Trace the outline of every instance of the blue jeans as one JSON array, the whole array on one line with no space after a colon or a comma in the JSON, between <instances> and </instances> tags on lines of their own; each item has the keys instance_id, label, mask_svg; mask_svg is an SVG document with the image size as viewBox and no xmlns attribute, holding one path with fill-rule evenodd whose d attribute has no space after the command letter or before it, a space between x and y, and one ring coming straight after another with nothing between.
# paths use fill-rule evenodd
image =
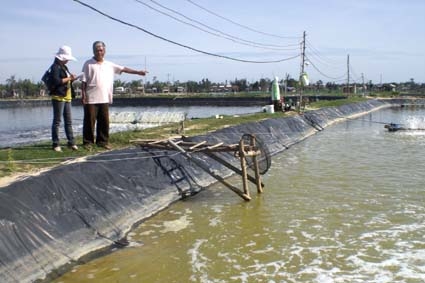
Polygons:
<instances>
[{"instance_id":1,"label":"blue jeans","mask_svg":"<svg viewBox=\"0 0 425 283\"><path fill-rule=\"evenodd\" d=\"M61 116L63 116L65 133L68 141L68 145L70 146L75 144L72 126L71 103L71 102L52 100L53 110L52 136L52 146L54 147L59 146L59 127L61 123Z\"/></svg>"}]
</instances>

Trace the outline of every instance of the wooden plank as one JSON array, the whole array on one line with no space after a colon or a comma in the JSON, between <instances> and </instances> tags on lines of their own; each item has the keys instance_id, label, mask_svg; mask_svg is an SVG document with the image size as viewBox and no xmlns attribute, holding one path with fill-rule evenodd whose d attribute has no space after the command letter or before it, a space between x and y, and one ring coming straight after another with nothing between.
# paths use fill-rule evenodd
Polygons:
<instances>
[{"instance_id":1,"label":"wooden plank","mask_svg":"<svg viewBox=\"0 0 425 283\"><path fill-rule=\"evenodd\" d=\"M162 140L158 140L148 143L151 144L155 144L167 142L171 139L164 139Z\"/></svg>"},{"instance_id":2,"label":"wooden plank","mask_svg":"<svg viewBox=\"0 0 425 283\"><path fill-rule=\"evenodd\" d=\"M205 141L201 141L203 142L200 142L190 147L189 146L189 150L192 150L199 147L200 146L206 144L204 143L208 143Z\"/></svg>"},{"instance_id":3,"label":"wooden plank","mask_svg":"<svg viewBox=\"0 0 425 283\"><path fill-rule=\"evenodd\" d=\"M208 146L207 149L213 149L221 146L222 144L223 146L223 142L219 142L221 143L218 143L214 145Z\"/></svg>"},{"instance_id":4,"label":"wooden plank","mask_svg":"<svg viewBox=\"0 0 425 283\"><path fill-rule=\"evenodd\" d=\"M130 143L145 143L154 141L156 140L150 139L137 139L135 140L129 140Z\"/></svg>"}]
</instances>

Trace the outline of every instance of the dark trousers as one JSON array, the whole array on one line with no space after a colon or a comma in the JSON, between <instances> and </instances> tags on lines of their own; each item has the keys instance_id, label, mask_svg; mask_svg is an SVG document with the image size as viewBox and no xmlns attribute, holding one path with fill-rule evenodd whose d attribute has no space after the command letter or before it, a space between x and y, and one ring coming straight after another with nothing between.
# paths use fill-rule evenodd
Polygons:
<instances>
[{"instance_id":1,"label":"dark trousers","mask_svg":"<svg viewBox=\"0 0 425 283\"><path fill-rule=\"evenodd\" d=\"M109 138L109 106L108 102L103 104L85 104L84 107L83 135L83 144L93 144L95 143L100 146L108 144ZM94 135L95 129L96 127L96 138Z\"/></svg>"},{"instance_id":2,"label":"dark trousers","mask_svg":"<svg viewBox=\"0 0 425 283\"><path fill-rule=\"evenodd\" d=\"M74 138L72 126L71 103L72 102L66 102L62 101L52 100L53 112L52 133L52 143L53 147L59 146L59 129L61 122L61 118L63 115L65 133L68 141L68 145L74 145Z\"/></svg>"}]
</instances>

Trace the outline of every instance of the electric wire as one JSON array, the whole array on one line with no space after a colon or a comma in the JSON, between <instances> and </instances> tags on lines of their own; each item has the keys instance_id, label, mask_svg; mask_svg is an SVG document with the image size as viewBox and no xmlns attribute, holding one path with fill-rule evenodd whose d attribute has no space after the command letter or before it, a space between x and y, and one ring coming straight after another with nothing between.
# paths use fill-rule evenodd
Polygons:
<instances>
[{"instance_id":1,"label":"electric wire","mask_svg":"<svg viewBox=\"0 0 425 283\"><path fill-rule=\"evenodd\" d=\"M306 40L306 44L312 52L313 53L318 57L320 57L320 60L325 63L324 64L336 66L340 66L341 65L340 62L335 61L323 56L317 48L315 48L313 44L307 39Z\"/></svg>"},{"instance_id":2,"label":"electric wire","mask_svg":"<svg viewBox=\"0 0 425 283\"><path fill-rule=\"evenodd\" d=\"M286 45L286 46L270 44L266 44L243 39L239 37L226 33L187 16L173 9L167 7L153 0L148 0L161 8L176 14L190 21L202 26L200 27L191 23L184 21L180 19L153 7L150 5L140 0L133 0L138 3L147 7L155 11L173 19L179 22L197 29L209 34L229 40L236 43L258 48L266 49L271 50L285 50L289 51L296 50L293 48L289 49L288 47L294 46L298 46L298 44ZM209 30L203 29L205 28L209 29ZM214 31L215 32L208 31L210 30Z\"/></svg>"},{"instance_id":3,"label":"electric wire","mask_svg":"<svg viewBox=\"0 0 425 283\"><path fill-rule=\"evenodd\" d=\"M230 60L239 62L248 63L256 63L260 64L271 63L277 63L291 60L300 57L300 53L291 57L284 58L275 60L261 61L240 59L238 58L218 54L205 51L171 40L159 35L153 33L141 27L119 19L108 14L82 1L78 0L72 0L75 2L109 19L130 27L137 29L146 33L152 36L167 42L193 51L207 55L211 56Z\"/></svg>"},{"instance_id":4,"label":"electric wire","mask_svg":"<svg viewBox=\"0 0 425 283\"><path fill-rule=\"evenodd\" d=\"M337 77L332 77L328 75L323 72L317 67L316 66L312 61L311 59L306 56L305 56L308 60L312 67L319 73L323 76L329 79L336 80L338 80L344 77L345 76L347 75L345 73L344 75Z\"/></svg>"},{"instance_id":5,"label":"electric wire","mask_svg":"<svg viewBox=\"0 0 425 283\"><path fill-rule=\"evenodd\" d=\"M347 73L347 72L340 76L335 77L327 74L320 68L318 66L319 63L325 65L326 65L326 69L330 67L335 70L340 69L339 67L338 69L339 64L334 63L322 56L318 50L313 46L310 41L306 40L306 42L308 54L305 55L305 58L307 58L307 60L318 73L327 78L336 81L343 81L345 77L346 79ZM341 66L341 70L342 68L342 64Z\"/></svg>"},{"instance_id":6,"label":"electric wire","mask_svg":"<svg viewBox=\"0 0 425 283\"><path fill-rule=\"evenodd\" d=\"M306 54L308 54L308 57L313 58L319 62L320 63L327 66L328 67L330 67L334 69L336 68L335 66L331 66L326 62L322 60L324 59L321 59L320 55L317 55L317 53L311 52L306 48Z\"/></svg>"},{"instance_id":7,"label":"electric wire","mask_svg":"<svg viewBox=\"0 0 425 283\"><path fill-rule=\"evenodd\" d=\"M354 82L361 81L361 76L358 75L354 70L351 64L350 63L349 69L350 67L350 73L351 75L352 73L354 77L353 77L350 75L350 80L351 78Z\"/></svg>"},{"instance_id":8,"label":"electric wire","mask_svg":"<svg viewBox=\"0 0 425 283\"><path fill-rule=\"evenodd\" d=\"M303 38L299 36L298 37L288 36L283 36L269 33L254 29L245 25L240 24L232 20L218 14L190 0L186 0L186 1L199 8L215 16L224 20L240 27L256 33L277 38L286 39L299 39Z\"/></svg>"},{"instance_id":9,"label":"electric wire","mask_svg":"<svg viewBox=\"0 0 425 283\"><path fill-rule=\"evenodd\" d=\"M310 50L308 49L306 49L306 53L310 60L315 59L313 60L317 61L316 65L319 63L328 69L334 70L334 72L342 72L340 71L344 69L344 67L342 64L336 65L337 64L332 64L332 65L327 62L323 60L321 56L315 52L310 52Z\"/></svg>"}]
</instances>

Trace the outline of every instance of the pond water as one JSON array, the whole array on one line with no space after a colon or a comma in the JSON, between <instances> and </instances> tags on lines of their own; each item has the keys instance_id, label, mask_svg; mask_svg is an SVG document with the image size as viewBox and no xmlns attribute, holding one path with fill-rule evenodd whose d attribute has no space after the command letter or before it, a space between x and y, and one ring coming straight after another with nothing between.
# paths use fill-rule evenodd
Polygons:
<instances>
[{"instance_id":1,"label":"pond water","mask_svg":"<svg viewBox=\"0 0 425 283\"><path fill-rule=\"evenodd\" d=\"M388 132L383 123L424 123L425 108L412 109L387 109L332 126L274 157L272 166L263 178L265 189L263 194L257 195L255 188L251 186L252 201L246 202L220 184L212 186L191 198L178 202L144 222L129 234L130 246L77 266L53 282L301 282L425 282L425 151L425 131L410 131ZM242 185L239 177L233 176L228 180L238 187Z\"/></svg>"}]
</instances>

